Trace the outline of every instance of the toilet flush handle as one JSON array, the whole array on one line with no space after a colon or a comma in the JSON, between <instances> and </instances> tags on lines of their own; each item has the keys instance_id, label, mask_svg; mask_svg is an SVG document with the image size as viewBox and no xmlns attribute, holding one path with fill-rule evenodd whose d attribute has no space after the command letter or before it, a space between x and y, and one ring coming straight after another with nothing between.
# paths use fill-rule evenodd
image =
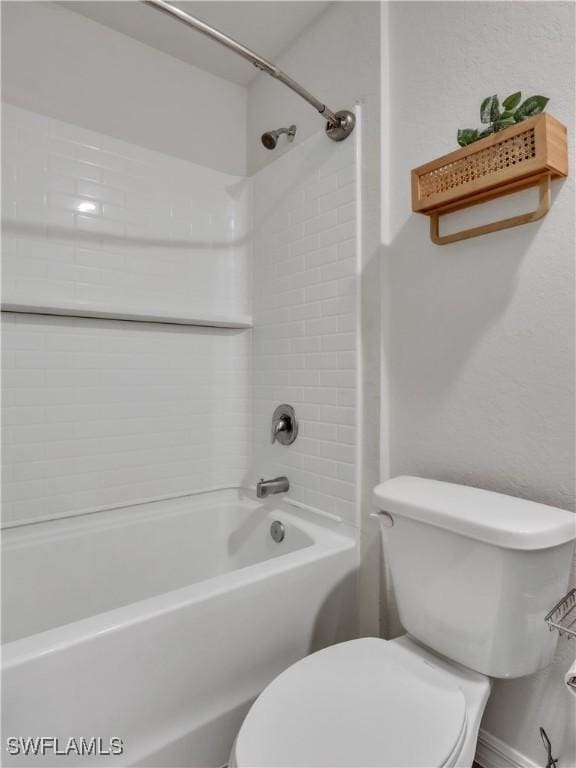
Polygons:
<instances>
[{"instance_id":1,"label":"toilet flush handle","mask_svg":"<svg viewBox=\"0 0 576 768\"><path fill-rule=\"evenodd\" d=\"M379 511L370 513L370 518L378 519L380 523L383 527L390 528L394 526L394 520L391 514L385 511Z\"/></svg>"}]
</instances>

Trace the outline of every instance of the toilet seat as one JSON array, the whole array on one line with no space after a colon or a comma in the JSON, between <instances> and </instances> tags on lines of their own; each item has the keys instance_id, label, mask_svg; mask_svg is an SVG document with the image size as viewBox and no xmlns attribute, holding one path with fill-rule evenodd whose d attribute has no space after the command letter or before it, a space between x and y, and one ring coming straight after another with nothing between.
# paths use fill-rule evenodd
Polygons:
<instances>
[{"instance_id":1,"label":"toilet seat","mask_svg":"<svg viewBox=\"0 0 576 768\"><path fill-rule=\"evenodd\" d=\"M286 670L265 689L251 708L237 737L231 762L241 768L330 768L358 766L380 768L452 767L458 758L466 735L467 707L463 692L449 673L433 666L422 657L394 643L374 638L366 638L332 646L303 659Z\"/></svg>"}]
</instances>

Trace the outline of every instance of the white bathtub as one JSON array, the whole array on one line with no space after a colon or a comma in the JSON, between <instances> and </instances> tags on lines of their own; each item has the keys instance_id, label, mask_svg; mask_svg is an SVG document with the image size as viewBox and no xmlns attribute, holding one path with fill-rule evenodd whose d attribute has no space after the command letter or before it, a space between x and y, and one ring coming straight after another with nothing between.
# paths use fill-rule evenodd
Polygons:
<instances>
[{"instance_id":1,"label":"white bathtub","mask_svg":"<svg viewBox=\"0 0 576 768\"><path fill-rule=\"evenodd\" d=\"M290 664L316 648L347 638L352 624L354 575L357 559L354 539L340 531L339 525L275 499L260 503L231 490L38 524L3 532L3 765L195 766L201 768L225 764L238 727L252 700L269 681ZM57 756L51 747L43 757L9 756L6 751L6 738L57 736L59 749L72 738L122 738L123 756ZM270 536L270 523L278 518L285 525L285 540L277 545Z\"/></svg>"}]
</instances>

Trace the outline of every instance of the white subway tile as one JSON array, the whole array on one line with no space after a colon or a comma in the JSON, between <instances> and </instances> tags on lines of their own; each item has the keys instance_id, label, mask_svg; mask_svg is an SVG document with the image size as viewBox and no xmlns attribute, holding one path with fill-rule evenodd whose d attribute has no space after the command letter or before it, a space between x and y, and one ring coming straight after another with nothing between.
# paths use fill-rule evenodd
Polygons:
<instances>
[{"instance_id":1,"label":"white subway tile","mask_svg":"<svg viewBox=\"0 0 576 768\"><path fill-rule=\"evenodd\" d=\"M355 350L356 335L352 333L347 334L339 333L334 333L336 334L325 336L322 340L322 351L328 351ZM338 367L349 367L342 364L341 358L338 362Z\"/></svg>"},{"instance_id":2,"label":"white subway tile","mask_svg":"<svg viewBox=\"0 0 576 768\"><path fill-rule=\"evenodd\" d=\"M306 235L311 235L320 233L334 228L338 223L338 213L332 210L315 217L311 219L304 224L304 231Z\"/></svg>"},{"instance_id":3,"label":"white subway tile","mask_svg":"<svg viewBox=\"0 0 576 768\"><path fill-rule=\"evenodd\" d=\"M247 312L247 294L238 283L231 287L227 278L231 273L229 251L213 249L213 242L229 243L235 232L248 232L246 195L231 197L228 188L237 178L182 161L5 104L4 119L14 127L14 137L7 133L5 147L13 139L13 151L4 156L4 178L13 184L5 188L5 199L11 206L10 217L35 224L33 234L21 233L14 239L20 262L11 264L3 287L21 301L34 291L34 298L45 297L51 302L63 297L152 307L160 302L177 312L179 303L183 311ZM152 275L131 285L131 292L124 289L130 282L128 274L137 264L126 259L130 253L149 256L171 280L161 283ZM70 273L60 270L58 279L75 285L63 287L50 281L22 282L46 277L42 262L98 267L103 274L82 275L70 267ZM247 247L243 242L234 248L244 270ZM181 222L171 218L171 211L180 209L187 214ZM90 289L94 277L106 289ZM205 254L198 253L203 242ZM29 258L39 259L35 265Z\"/></svg>"},{"instance_id":4,"label":"white subway tile","mask_svg":"<svg viewBox=\"0 0 576 768\"><path fill-rule=\"evenodd\" d=\"M330 283L320 284L309 287L306 291L306 301L321 301L325 299L333 298L338 296L339 292L338 286L336 282L332 282Z\"/></svg>"},{"instance_id":5,"label":"white subway tile","mask_svg":"<svg viewBox=\"0 0 576 768\"><path fill-rule=\"evenodd\" d=\"M339 207L338 212L338 219L339 223L343 223L348 222L355 220L356 214L356 207L355 203L349 203L349 204Z\"/></svg>"},{"instance_id":6,"label":"white subway tile","mask_svg":"<svg viewBox=\"0 0 576 768\"><path fill-rule=\"evenodd\" d=\"M338 181L338 185L341 187L348 185L353 184L355 180L356 168L356 164L352 164L339 171L337 175Z\"/></svg>"},{"instance_id":7,"label":"white subway tile","mask_svg":"<svg viewBox=\"0 0 576 768\"><path fill-rule=\"evenodd\" d=\"M11 424L5 428L7 520L31 519L221 484L232 484L274 473L290 476L293 498L355 521L356 368L355 181L354 142L330 146L319 169L304 162L306 144L294 148L252 179L255 235L250 244L233 240L249 230L246 197L231 199L227 187L240 180L9 106L6 117L24 130L17 134L18 150L4 168L15 215L37 220L35 237L16 236L9 247L19 260L8 259L8 283L22 295L77 298L146 306L156 303L222 313L247 310L246 269L251 258L254 328L253 334L117 322L7 316L4 328L6 403ZM279 402L293 402L300 422L300 437L290 448L268 444L271 411ZM81 212L82 202L96 206Z\"/></svg>"},{"instance_id":8,"label":"white subway tile","mask_svg":"<svg viewBox=\"0 0 576 768\"><path fill-rule=\"evenodd\" d=\"M332 246L314 251L308 254L306 258L306 264L307 268L311 268L321 266L335 261L339 259L338 247L334 245Z\"/></svg>"},{"instance_id":9,"label":"white subway tile","mask_svg":"<svg viewBox=\"0 0 576 768\"><path fill-rule=\"evenodd\" d=\"M319 238L317 234L306 234L308 235L292 243L291 248L292 255L296 256L308 253L319 248Z\"/></svg>"},{"instance_id":10,"label":"white subway tile","mask_svg":"<svg viewBox=\"0 0 576 768\"><path fill-rule=\"evenodd\" d=\"M22 405L8 408L8 420L16 422L3 456L8 468L20 468L5 476L10 519L44 517L106 504L118 504L141 498L143 486L151 486L150 478L156 473L155 484L160 496L177 486L188 492L200 487L206 473L196 472L189 448L195 443L198 458L206 456L207 445L213 452L213 465L222 469L210 478L219 485L242 481L247 453L245 431L226 431L224 426L230 415L247 406L247 378L239 378L234 360L247 356L248 348L245 335L226 336L193 329L135 325L131 323L34 317L23 323L18 315L7 315L3 327L4 338L23 350L13 354L13 365L31 368L9 367L4 383ZM117 473L117 483L103 489L96 473L105 469L104 461ZM239 466L233 478L218 458L222 453ZM212 416L217 409L222 409L221 425ZM184 461L191 466L187 478L181 469ZM128 480L127 469L133 466L139 469ZM186 383L175 377L176 371L182 371ZM43 484L29 482L41 476ZM16 505L25 499L34 503ZM165 449L173 452L163 458ZM214 364L222 356L223 364Z\"/></svg>"},{"instance_id":11,"label":"white subway tile","mask_svg":"<svg viewBox=\"0 0 576 768\"><path fill-rule=\"evenodd\" d=\"M304 162L298 166L298 154L303 148L296 148L257 174L253 182L256 208L272 199L278 202L273 216L261 221L254 249L254 327L253 411L255 423L253 458L250 475L254 480L263 475L288 474L293 498L355 521L354 461L355 449L347 432L340 434L340 429L355 429L356 368L342 369L350 360L339 357L350 352L355 357L356 333L355 298L355 223L347 206L355 207L355 168L353 146L334 145L320 169L307 171ZM290 447L270 450L268 439L269 420L274 407L282 401L294 404L300 423L298 440ZM270 309L270 297L281 295L280 302L290 308L292 321L305 321L293 327ZM293 223L304 223L305 237L294 240L293 231L286 224L286 216L291 210ZM290 354L279 354L288 342ZM303 357L306 369L298 369ZM275 271L269 268L271 259L276 266ZM305 257L304 268L297 257Z\"/></svg>"},{"instance_id":12,"label":"white subway tile","mask_svg":"<svg viewBox=\"0 0 576 768\"><path fill-rule=\"evenodd\" d=\"M306 333L311 336L327 334L333 334L338 332L338 319L337 315L332 317L326 317L318 319L308 320L306 323Z\"/></svg>"},{"instance_id":13,"label":"white subway tile","mask_svg":"<svg viewBox=\"0 0 576 768\"><path fill-rule=\"evenodd\" d=\"M318 198L337 189L338 185L338 175L334 173L319 179L315 180L307 185L305 191L305 200L313 202Z\"/></svg>"},{"instance_id":14,"label":"white subway tile","mask_svg":"<svg viewBox=\"0 0 576 768\"><path fill-rule=\"evenodd\" d=\"M351 203L355 205L355 190L354 185L350 184L350 185L342 187L337 190L323 196L319 199L320 207L320 212L332 211Z\"/></svg>"}]
</instances>

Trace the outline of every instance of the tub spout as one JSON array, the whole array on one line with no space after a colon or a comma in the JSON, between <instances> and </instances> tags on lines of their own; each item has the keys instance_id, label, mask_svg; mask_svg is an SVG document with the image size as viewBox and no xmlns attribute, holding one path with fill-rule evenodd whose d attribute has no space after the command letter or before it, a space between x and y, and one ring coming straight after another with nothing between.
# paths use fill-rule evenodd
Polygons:
<instances>
[{"instance_id":1,"label":"tub spout","mask_svg":"<svg viewBox=\"0 0 576 768\"><path fill-rule=\"evenodd\" d=\"M288 477L282 476L269 480L264 480L262 477L257 484L256 491L258 498L265 498L270 495L286 492L288 491L290 487Z\"/></svg>"}]
</instances>

